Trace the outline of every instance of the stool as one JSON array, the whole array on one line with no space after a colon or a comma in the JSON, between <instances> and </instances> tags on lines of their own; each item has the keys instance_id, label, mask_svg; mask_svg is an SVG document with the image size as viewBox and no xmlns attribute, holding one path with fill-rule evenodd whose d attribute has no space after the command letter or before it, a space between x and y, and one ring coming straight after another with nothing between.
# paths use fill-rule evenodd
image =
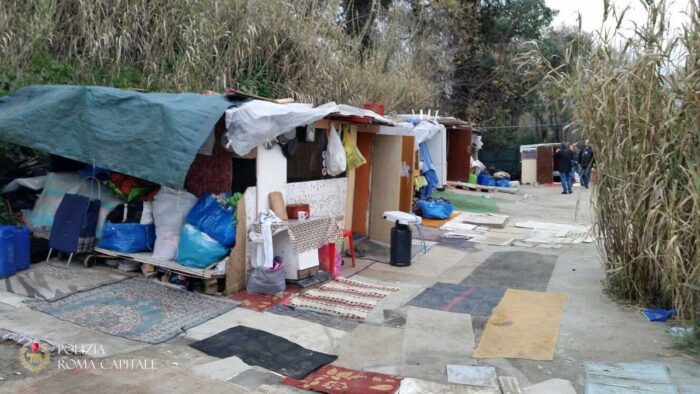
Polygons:
<instances>
[{"instance_id":1,"label":"stool","mask_svg":"<svg viewBox=\"0 0 700 394\"><path fill-rule=\"evenodd\" d=\"M356 264L356 262L354 252L354 246L352 233L350 230L344 229L343 228L342 233L342 234L344 238L348 238L349 244L350 252L352 263L352 267L354 268Z\"/></svg>"}]
</instances>

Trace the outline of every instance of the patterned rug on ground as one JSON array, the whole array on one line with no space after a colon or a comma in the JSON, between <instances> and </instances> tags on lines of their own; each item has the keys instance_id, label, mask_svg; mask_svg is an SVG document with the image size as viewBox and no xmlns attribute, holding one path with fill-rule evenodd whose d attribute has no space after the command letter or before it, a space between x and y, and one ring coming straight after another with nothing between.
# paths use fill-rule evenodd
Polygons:
<instances>
[{"instance_id":1,"label":"patterned rug on ground","mask_svg":"<svg viewBox=\"0 0 700 394\"><path fill-rule=\"evenodd\" d=\"M318 352L305 348L284 338L265 331L243 326L235 326L208 338L190 344L190 346L211 356L221 358L227 358L233 356L240 358L246 364L256 366L298 379L303 379L315 370L336 360L337 356Z\"/></svg>"},{"instance_id":2,"label":"patterned rug on ground","mask_svg":"<svg viewBox=\"0 0 700 394\"><path fill-rule=\"evenodd\" d=\"M357 320L353 320L345 319L339 316L316 312L316 311L299 308L294 308L286 305L278 304L269 310L269 313L285 316L289 316L295 318L337 329L348 332L353 331L361 322Z\"/></svg>"},{"instance_id":3,"label":"patterned rug on ground","mask_svg":"<svg viewBox=\"0 0 700 394\"><path fill-rule=\"evenodd\" d=\"M251 293L244 290L236 293L229 298L239 302L241 307L261 312L268 311L287 298L298 291L299 287L295 285L288 285L285 291L282 293L274 295Z\"/></svg>"},{"instance_id":4,"label":"patterned rug on ground","mask_svg":"<svg viewBox=\"0 0 700 394\"><path fill-rule=\"evenodd\" d=\"M377 303L390 294L401 289L397 288L375 285L339 277L318 287L293 296L285 303L292 307L312 310L318 312L334 315L349 319L364 320Z\"/></svg>"},{"instance_id":5,"label":"patterned rug on ground","mask_svg":"<svg viewBox=\"0 0 700 394\"><path fill-rule=\"evenodd\" d=\"M436 283L411 300L408 305L437 310L475 315L488 317L501 300L507 289L504 288L489 286L479 286L473 285L469 286L446 283Z\"/></svg>"},{"instance_id":6,"label":"patterned rug on ground","mask_svg":"<svg viewBox=\"0 0 700 394\"><path fill-rule=\"evenodd\" d=\"M0 289L16 294L47 301L56 300L70 295L127 279L131 275L125 275L112 269L86 268L76 262L67 267L64 263L54 261L32 264L30 268L5 279L0 279Z\"/></svg>"},{"instance_id":7,"label":"patterned rug on ground","mask_svg":"<svg viewBox=\"0 0 700 394\"><path fill-rule=\"evenodd\" d=\"M121 282L104 286L96 289L74 294L57 301L43 303L32 307L34 309L87 328L95 329L112 335L153 344L161 343L181 333L185 330L205 322L236 307L238 303L228 300L211 297L174 288L144 278L132 278Z\"/></svg>"},{"instance_id":8,"label":"patterned rug on ground","mask_svg":"<svg viewBox=\"0 0 700 394\"><path fill-rule=\"evenodd\" d=\"M349 369L329 364L314 372L302 380L298 380L291 378L285 378L282 383L301 389L327 393L395 393L400 386L402 378L385 374L361 371Z\"/></svg>"}]
</instances>

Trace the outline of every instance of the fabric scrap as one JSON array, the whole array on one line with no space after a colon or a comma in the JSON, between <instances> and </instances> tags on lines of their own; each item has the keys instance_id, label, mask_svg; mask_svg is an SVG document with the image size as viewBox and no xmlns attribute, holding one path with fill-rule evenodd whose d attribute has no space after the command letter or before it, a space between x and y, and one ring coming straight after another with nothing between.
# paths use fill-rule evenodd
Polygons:
<instances>
[{"instance_id":1,"label":"fabric scrap","mask_svg":"<svg viewBox=\"0 0 700 394\"><path fill-rule=\"evenodd\" d=\"M515 358L548 361L553 359L555 347L557 342L566 295L559 293L545 293L522 290L508 289L501 302L494 310L488 321L480 342L474 354L473 358Z\"/></svg>"},{"instance_id":2,"label":"fabric scrap","mask_svg":"<svg viewBox=\"0 0 700 394\"><path fill-rule=\"evenodd\" d=\"M241 307L261 312L265 312L271 309L278 304L298 291L299 287L295 285L289 285L283 293L273 295L252 293L244 290L236 293L229 298L239 302Z\"/></svg>"},{"instance_id":3,"label":"fabric scrap","mask_svg":"<svg viewBox=\"0 0 700 394\"><path fill-rule=\"evenodd\" d=\"M310 350L279 336L260 330L244 326L235 326L203 340L190 344L194 348L214 357L224 358L235 356L239 358L248 365L261 367L295 379L303 379L313 371L336 360L337 356L318 352Z\"/></svg>"},{"instance_id":4,"label":"fabric scrap","mask_svg":"<svg viewBox=\"0 0 700 394\"><path fill-rule=\"evenodd\" d=\"M379 393L395 393L401 385L401 377L378 373L354 370L333 365L326 365L302 380L298 380L290 378L285 378L281 383L302 389L315 391L325 393L360 393L366 394Z\"/></svg>"},{"instance_id":5,"label":"fabric scrap","mask_svg":"<svg viewBox=\"0 0 700 394\"><path fill-rule=\"evenodd\" d=\"M318 287L293 296L289 301L288 305L297 308L302 308L338 316L350 319L364 320L381 299L392 293L401 290L398 288L375 285L339 277Z\"/></svg>"}]
</instances>

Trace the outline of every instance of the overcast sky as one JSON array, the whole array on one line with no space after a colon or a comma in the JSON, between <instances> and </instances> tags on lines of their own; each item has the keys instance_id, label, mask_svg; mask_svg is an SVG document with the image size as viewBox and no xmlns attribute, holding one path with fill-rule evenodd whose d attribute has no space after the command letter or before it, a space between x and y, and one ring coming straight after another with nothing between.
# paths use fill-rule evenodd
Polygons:
<instances>
[{"instance_id":1,"label":"overcast sky","mask_svg":"<svg viewBox=\"0 0 700 394\"><path fill-rule=\"evenodd\" d=\"M554 26L565 24L573 26L577 26L577 13L580 13L582 17L582 28L587 31L592 32L600 28L603 17L603 0L545 0L546 4L551 8L559 11L553 23ZM612 4L621 9L628 5L632 8L626 15L627 20L634 21L641 24L646 18L646 14L644 9L639 0L611 0ZM684 12L692 0L677 0L669 3L669 8L671 11L671 28L678 28L686 20L687 16Z\"/></svg>"}]
</instances>

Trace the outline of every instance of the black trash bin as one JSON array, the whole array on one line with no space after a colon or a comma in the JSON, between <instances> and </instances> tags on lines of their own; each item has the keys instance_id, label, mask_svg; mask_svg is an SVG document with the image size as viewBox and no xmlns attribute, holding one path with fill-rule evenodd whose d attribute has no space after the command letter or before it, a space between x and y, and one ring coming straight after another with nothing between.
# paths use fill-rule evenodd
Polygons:
<instances>
[{"instance_id":1,"label":"black trash bin","mask_svg":"<svg viewBox=\"0 0 700 394\"><path fill-rule=\"evenodd\" d=\"M390 246L390 264L393 266L404 267L412 265L411 264L412 231L408 225L401 224L397 221L391 231Z\"/></svg>"}]
</instances>

